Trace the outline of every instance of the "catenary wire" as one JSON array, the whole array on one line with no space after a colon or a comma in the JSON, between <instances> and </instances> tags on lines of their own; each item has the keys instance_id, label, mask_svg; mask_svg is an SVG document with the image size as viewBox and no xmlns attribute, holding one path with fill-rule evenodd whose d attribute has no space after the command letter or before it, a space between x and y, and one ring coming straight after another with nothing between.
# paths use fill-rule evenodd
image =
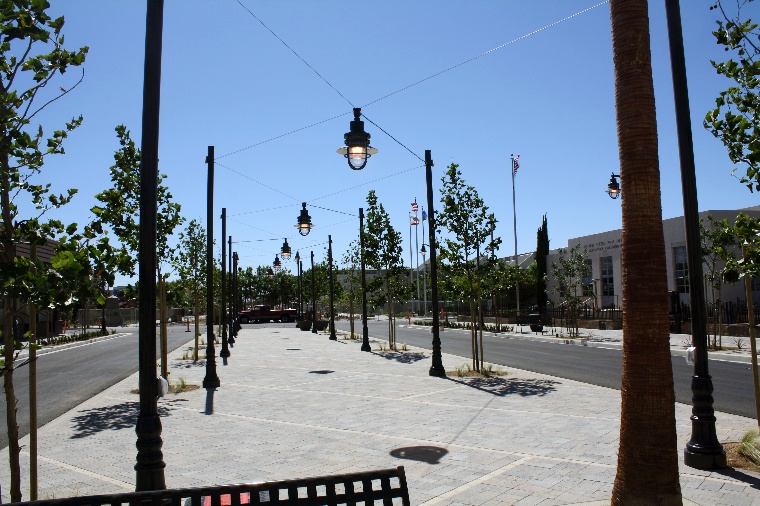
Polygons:
<instances>
[{"instance_id":1,"label":"catenary wire","mask_svg":"<svg viewBox=\"0 0 760 506\"><path fill-rule=\"evenodd\" d=\"M548 29L608 3L610 0L606 0L597 4L521 36L508 42L484 52L478 55L406 86L363 105L362 108L372 105L427 81L510 45L519 41ZM352 114L347 112L291 131L259 142L215 158L217 160L267 143L319 125L347 115ZM252 12L254 18L258 19ZM301 59L306 63L303 59L294 52ZM242 7L251 12L244 6ZM283 42L289 49L289 46ZM329 82L325 81L331 86Z\"/></svg>"}]
</instances>

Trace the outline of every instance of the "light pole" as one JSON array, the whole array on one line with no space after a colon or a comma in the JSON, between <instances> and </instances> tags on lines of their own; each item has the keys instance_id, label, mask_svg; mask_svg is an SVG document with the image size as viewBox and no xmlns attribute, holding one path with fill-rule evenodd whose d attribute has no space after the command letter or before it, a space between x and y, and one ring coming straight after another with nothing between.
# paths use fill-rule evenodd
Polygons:
<instances>
[{"instance_id":1,"label":"light pole","mask_svg":"<svg viewBox=\"0 0 760 506\"><path fill-rule=\"evenodd\" d=\"M157 196L160 92L163 13L163 0L148 0L146 18L145 56L144 73L140 186L140 235L139 239L140 321L138 350L139 370L139 412L136 428L137 439L136 474L136 491L161 490L166 489L161 435L162 427L157 407L156 340L156 324L155 320L157 259L156 254L157 232ZM213 160L213 147L210 154Z\"/></svg>"},{"instance_id":2,"label":"light pole","mask_svg":"<svg viewBox=\"0 0 760 506\"><path fill-rule=\"evenodd\" d=\"M699 228L697 192L686 73L679 2L675 0L665 0L670 49L680 160L689 274L696 283L690 283L690 294L692 314L692 336L696 351L691 385L692 393L692 435L684 450L684 464L698 469L707 470L727 467L726 454L717 438L713 405L713 387L708 364L704 290L701 283L703 258L701 252Z\"/></svg>"},{"instance_id":3,"label":"light pole","mask_svg":"<svg viewBox=\"0 0 760 506\"><path fill-rule=\"evenodd\" d=\"M367 293L366 282L365 259L363 224L364 217L363 208L359 208L360 228L360 252L362 295L362 342L361 351L371 352L371 349L368 338L367 313Z\"/></svg>"},{"instance_id":4,"label":"light pole","mask_svg":"<svg viewBox=\"0 0 760 506\"><path fill-rule=\"evenodd\" d=\"M429 223L428 227L431 261L431 291L433 318L432 364L429 370L429 376L445 377L446 373L442 363L438 303L437 264L436 244L435 240L436 220L433 202L432 171L433 163L430 150L425 150L426 181L427 187L427 195L429 215Z\"/></svg>"},{"instance_id":5,"label":"light pole","mask_svg":"<svg viewBox=\"0 0 760 506\"><path fill-rule=\"evenodd\" d=\"M226 208L222 208L222 213L221 217L222 223L222 246L221 269L221 305L220 314L222 333L222 341L220 355L224 360L230 356L228 344L227 319L227 275L226 266L227 262L226 255ZM223 363L226 365L226 359Z\"/></svg>"},{"instance_id":6,"label":"light pole","mask_svg":"<svg viewBox=\"0 0 760 506\"><path fill-rule=\"evenodd\" d=\"M312 329L312 333L317 334L316 311L315 282L314 261L314 254L311 250L311 284L312 306L312 323L313 321Z\"/></svg>"},{"instance_id":7,"label":"light pole","mask_svg":"<svg viewBox=\"0 0 760 506\"><path fill-rule=\"evenodd\" d=\"M232 274L231 285L232 283L231 292L231 302L230 306L231 318L231 325L230 334L228 338L228 342L231 348L235 342L235 336L237 336L239 326L237 317L238 309L238 256L237 252L231 253L232 265L231 270ZM232 242L230 236L230 244Z\"/></svg>"},{"instance_id":8,"label":"light pole","mask_svg":"<svg viewBox=\"0 0 760 506\"><path fill-rule=\"evenodd\" d=\"M329 285L330 295L329 293L330 315L330 331L329 340L337 340L335 329L334 312L334 292L333 271L332 242L331 235L328 235L328 243Z\"/></svg>"},{"instance_id":9,"label":"light pole","mask_svg":"<svg viewBox=\"0 0 760 506\"><path fill-rule=\"evenodd\" d=\"M206 266L207 324L206 373L203 382L203 388L211 389L220 387L220 380L217 374L214 343L215 339L214 332L214 297L213 274L214 269L213 248L214 243L213 232L214 215L213 210L214 153L214 146L209 146L206 161L208 165L207 223L207 251Z\"/></svg>"},{"instance_id":10,"label":"light pole","mask_svg":"<svg viewBox=\"0 0 760 506\"><path fill-rule=\"evenodd\" d=\"M235 341L233 336L234 334L234 275L233 266L232 237L230 234L228 241L228 269L227 273L228 281L228 299L227 303L228 311L227 321L228 325L228 335L227 342L231 348Z\"/></svg>"},{"instance_id":11,"label":"light pole","mask_svg":"<svg viewBox=\"0 0 760 506\"><path fill-rule=\"evenodd\" d=\"M423 258L423 297L424 301L423 310L423 316L426 316L427 308L427 277L426 275L427 271L426 256L427 252L425 243L423 243L420 252ZM424 238L424 231L423 233L423 240Z\"/></svg>"},{"instance_id":12,"label":"light pole","mask_svg":"<svg viewBox=\"0 0 760 506\"><path fill-rule=\"evenodd\" d=\"M303 304L302 289L302 280L301 276L302 272L302 265L300 255L298 250L295 256L295 260L297 265L298 289L299 293L298 300L298 313L297 318L300 322L303 318L302 309Z\"/></svg>"}]
</instances>

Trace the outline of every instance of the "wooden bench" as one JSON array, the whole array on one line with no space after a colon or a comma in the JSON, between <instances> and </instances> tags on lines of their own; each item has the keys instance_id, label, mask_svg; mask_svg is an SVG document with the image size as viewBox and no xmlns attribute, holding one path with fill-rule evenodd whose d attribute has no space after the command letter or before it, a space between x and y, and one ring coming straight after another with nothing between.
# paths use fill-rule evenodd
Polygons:
<instances>
[{"instance_id":1,"label":"wooden bench","mask_svg":"<svg viewBox=\"0 0 760 506\"><path fill-rule=\"evenodd\" d=\"M230 506L263 505L323 506L344 505L351 506L362 505L366 506L380 504L387 506L398 504L410 506L409 494L403 465L397 468L288 480L255 483L128 493L106 495L84 496L16 503L15 506L119 506L123 505L180 506Z\"/></svg>"}]
</instances>

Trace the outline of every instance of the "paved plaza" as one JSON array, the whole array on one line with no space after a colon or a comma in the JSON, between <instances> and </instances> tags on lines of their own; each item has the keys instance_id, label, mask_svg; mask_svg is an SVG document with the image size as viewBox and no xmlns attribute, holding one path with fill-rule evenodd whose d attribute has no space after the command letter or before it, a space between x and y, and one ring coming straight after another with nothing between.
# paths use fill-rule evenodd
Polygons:
<instances>
[{"instance_id":1,"label":"paved plaza","mask_svg":"<svg viewBox=\"0 0 760 506\"><path fill-rule=\"evenodd\" d=\"M216 357L221 388L211 393L202 388L159 399L167 487L171 488L284 479L392 467L405 465L412 505L510 505L609 504L615 472L620 410L620 391L510 368L505 376L477 379L429 377L430 351L412 348L397 352L380 351L380 342L372 342L373 353L361 352L359 341L329 341L326 333L315 334L292 328L243 328L226 366ZM40 498L134 491L137 399L137 373L39 429ZM744 471L704 472L681 465L681 485L686 505L760 505L760 475ZM183 347L170 355L170 381L202 385L206 363L181 359L189 347ZM720 441L735 441L756 424L752 419L717 412L717 430ZM691 431L691 406L676 404L679 450L685 446ZM28 499L28 437L21 440L24 499ZM443 354L443 364L450 372L470 361L466 358ZM6 463L0 467L3 501L7 501L8 468Z\"/></svg>"}]
</instances>

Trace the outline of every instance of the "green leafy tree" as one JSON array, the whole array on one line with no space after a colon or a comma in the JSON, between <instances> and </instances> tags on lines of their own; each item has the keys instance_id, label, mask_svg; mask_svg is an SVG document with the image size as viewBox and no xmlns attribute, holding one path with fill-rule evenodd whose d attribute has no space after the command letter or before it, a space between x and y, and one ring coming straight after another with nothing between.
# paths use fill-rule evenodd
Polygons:
<instances>
[{"instance_id":1,"label":"green leafy tree","mask_svg":"<svg viewBox=\"0 0 760 506\"><path fill-rule=\"evenodd\" d=\"M129 253L131 261L120 273L134 277L139 247L139 224L138 220L140 203L140 169L141 153L131 138L130 133L124 125L120 125L115 128L121 148L114 154L115 164L110 167L112 187L94 196L103 205L96 205L91 209L96 218L92 225L100 232L110 229L121 243L125 251ZM167 187L161 183L166 179L166 174L160 174L157 183L157 237L156 241L157 273L161 326L160 332L162 376L166 377L168 370L167 359L168 349L166 294L165 282L168 275L166 271L171 264L175 251L170 244L170 239L176 227L184 223L184 218L180 216L181 205L172 201L172 196Z\"/></svg>"},{"instance_id":2,"label":"green leafy tree","mask_svg":"<svg viewBox=\"0 0 760 506\"><path fill-rule=\"evenodd\" d=\"M206 292L207 237L206 230L194 218L179 235L179 241L177 254L174 259L174 267L192 305L195 324L194 337L194 361L198 360L200 325L199 318L201 301L204 297Z\"/></svg>"},{"instance_id":3,"label":"green leafy tree","mask_svg":"<svg viewBox=\"0 0 760 506\"><path fill-rule=\"evenodd\" d=\"M312 270L309 259L309 269L304 267L303 278L303 290L304 302L306 307L311 307L312 303L312 285L314 288L314 298L318 304L322 304L325 298L329 296L329 281L328 266L327 262L315 262L313 270L313 283L312 280ZM307 313L308 318L312 313L309 309Z\"/></svg>"},{"instance_id":4,"label":"green leafy tree","mask_svg":"<svg viewBox=\"0 0 760 506\"><path fill-rule=\"evenodd\" d=\"M701 219L699 224L702 256L707 268L705 275L707 283L711 290L712 299L714 304L722 300L723 268L728 260L735 258L736 238L732 227L727 220L716 220L708 213L706 225L705 220ZM721 312L719 306L715 305L716 318L714 320L713 339L712 346L714 350L722 347Z\"/></svg>"},{"instance_id":5,"label":"green leafy tree","mask_svg":"<svg viewBox=\"0 0 760 506\"><path fill-rule=\"evenodd\" d=\"M713 33L718 44L734 56L723 62L710 61L717 72L731 81L731 86L716 97L716 107L707 113L704 122L704 127L726 146L730 160L736 165L732 172L743 171L739 178L751 192L760 189L760 98L760 53L758 24L743 15L742 8L747 7L753 0L731 2L736 10L730 11L725 10L722 0L718 0L710 9L720 13L721 19L717 20L718 28Z\"/></svg>"},{"instance_id":6,"label":"green leafy tree","mask_svg":"<svg viewBox=\"0 0 760 506\"><path fill-rule=\"evenodd\" d=\"M4 303L2 334L4 346L3 380L6 399L6 415L9 445L10 482L8 486L11 502L21 501L18 432L13 376L16 343L12 332L14 300L41 305L47 302L57 290L46 281L56 268L51 265L16 258L16 246L23 243L40 245L67 230L60 221L42 219L45 212L68 203L77 191L71 188L64 193L53 193L50 184L40 184L42 168L47 157L64 153L63 142L82 122L81 116L73 119L47 137L41 125L33 126L32 122L39 113L76 87L78 82L66 88L51 84L69 69L84 64L88 47L71 52L63 47L64 17L53 19L47 13L49 2L42 0L0 0L0 204L2 216L0 227L0 274L3 280L1 291ZM61 270L81 271L76 257L67 253L55 259ZM22 205L29 205L29 216L19 216Z\"/></svg>"},{"instance_id":7,"label":"green leafy tree","mask_svg":"<svg viewBox=\"0 0 760 506\"><path fill-rule=\"evenodd\" d=\"M490 240L491 229L487 224L496 221L474 187L467 185L457 164L451 164L442 179L441 200L443 207L437 222L439 235L444 228L448 233L443 239L440 249L440 262L447 267L450 280L447 284L447 288L459 294L469 302L471 323L476 321L476 315L480 314L482 291L481 277L495 267L495 261L479 256L481 245L484 245L483 251L494 251L500 242L500 238ZM479 341L476 325L471 325L472 368L480 372L484 359L482 328L481 324ZM478 309L476 314L476 301Z\"/></svg>"},{"instance_id":8,"label":"green leafy tree","mask_svg":"<svg viewBox=\"0 0 760 506\"><path fill-rule=\"evenodd\" d=\"M578 308L588 296L583 279L591 277L591 267L588 262L585 248L581 251L579 243L569 250L559 249L558 263L552 262L551 266L553 277L556 281L555 291L563 301L562 303L566 308L568 316L568 330L570 335L578 336Z\"/></svg>"},{"instance_id":9,"label":"green leafy tree","mask_svg":"<svg viewBox=\"0 0 760 506\"><path fill-rule=\"evenodd\" d=\"M368 194L366 200L368 204L364 231L365 259L365 264L378 271L380 275L368 282L368 288L374 292L373 301L375 305L388 305L388 340L390 349L396 350L395 304L399 296L405 293L408 288L404 275L406 271L403 265L402 254L402 238L401 233L396 231L391 224L389 215L378 199L373 189Z\"/></svg>"},{"instance_id":10,"label":"green leafy tree","mask_svg":"<svg viewBox=\"0 0 760 506\"><path fill-rule=\"evenodd\" d=\"M341 301L349 306L349 314L350 336L355 336L355 326L354 317L356 308L360 306L362 301L361 270L361 253L359 240L355 240L350 243L348 248L342 257L342 271L346 277L345 288Z\"/></svg>"}]
</instances>

